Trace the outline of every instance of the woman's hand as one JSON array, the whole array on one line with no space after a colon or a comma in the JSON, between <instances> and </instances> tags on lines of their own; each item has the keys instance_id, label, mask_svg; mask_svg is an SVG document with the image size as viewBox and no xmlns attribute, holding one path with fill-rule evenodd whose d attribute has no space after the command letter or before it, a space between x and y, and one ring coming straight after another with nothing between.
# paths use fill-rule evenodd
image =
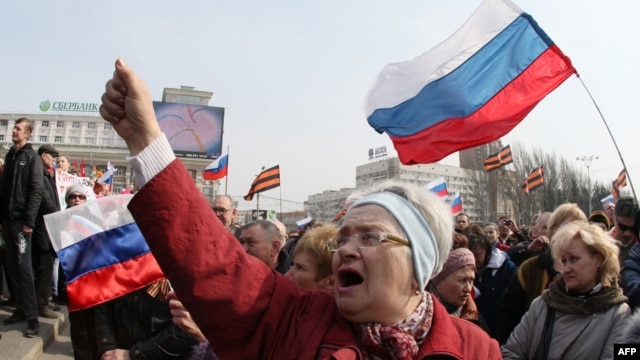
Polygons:
<instances>
[{"instance_id":1,"label":"woman's hand","mask_svg":"<svg viewBox=\"0 0 640 360\"><path fill-rule=\"evenodd\" d=\"M170 307L173 318L173 323L179 327L184 331L190 336L200 342L204 342L207 341L206 337L202 333L197 325L193 320L190 314L181 302L177 298L177 297L173 291L172 291L167 294L167 298L169 302Z\"/></svg>"},{"instance_id":2,"label":"woman's hand","mask_svg":"<svg viewBox=\"0 0 640 360\"><path fill-rule=\"evenodd\" d=\"M138 77L132 69L126 65L122 59L118 59L115 64L115 71L112 79L107 82L105 92L102 97L102 104L100 108L100 114L107 121L112 124L117 133L125 140L132 156L136 155L162 134L156 118L150 94L147 87L142 79Z\"/></svg>"}]
</instances>

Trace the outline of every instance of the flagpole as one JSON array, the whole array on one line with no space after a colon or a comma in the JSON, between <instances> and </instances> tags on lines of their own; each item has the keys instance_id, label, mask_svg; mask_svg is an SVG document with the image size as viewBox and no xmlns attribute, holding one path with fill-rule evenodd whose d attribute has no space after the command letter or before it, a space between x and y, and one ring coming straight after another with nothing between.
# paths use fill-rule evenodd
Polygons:
<instances>
[{"instance_id":1,"label":"flagpole","mask_svg":"<svg viewBox=\"0 0 640 360\"><path fill-rule=\"evenodd\" d=\"M586 91L592 101L602 120L613 142L619 157L622 163L624 168L627 172L629 184L632 190L634 198L638 199L637 198L635 190L628 172L628 169L622 156L620 150L606 121L596 102L586 85L582 80L579 74L576 71L576 74Z\"/></svg>"},{"instance_id":2,"label":"flagpole","mask_svg":"<svg viewBox=\"0 0 640 360\"><path fill-rule=\"evenodd\" d=\"M282 188L281 186L279 187L280 193L280 200L279 198L280 204L279 204L280 206L280 216L282 219L282 194L281 190Z\"/></svg>"}]
</instances>

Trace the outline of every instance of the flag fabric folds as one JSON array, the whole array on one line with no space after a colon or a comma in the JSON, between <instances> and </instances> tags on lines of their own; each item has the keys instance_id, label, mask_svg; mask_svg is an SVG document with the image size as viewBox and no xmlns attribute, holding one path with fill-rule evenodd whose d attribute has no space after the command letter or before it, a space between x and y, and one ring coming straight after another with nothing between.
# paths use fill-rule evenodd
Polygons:
<instances>
[{"instance_id":1,"label":"flag fabric folds","mask_svg":"<svg viewBox=\"0 0 640 360\"><path fill-rule=\"evenodd\" d=\"M251 201L254 194L278 187L280 184L280 179L279 164L273 167L265 170L260 173L254 180L248 193L244 198L247 201Z\"/></svg>"},{"instance_id":2,"label":"flag fabric folds","mask_svg":"<svg viewBox=\"0 0 640 360\"><path fill-rule=\"evenodd\" d=\"M84 160L82 157L80 165L79 174L81 177L85 177L86 176L85 171L85 165Z\"/></svg>"},{"instance_id":3,"label":"flag fabric folds","mask_svg":"<svg viewBox=\"0 0 640 360\"><path fill-rule=\"evenodd\" d=\"M426 185L427 189L435 193L440 197L443 198L447 198L449 193L448 192L444 178L439 178L431 182Z\"/></svg>"},{"instance_id":4,"label":"flag fabric folds","mask_svg":"<svg viewBox=\"0 0 640 360\"><path fill-rule=\"evenodd\" d=\"M512 154L511 152L510 145L508 145L501 149L498 153L491 155L485 159L484 164L484 169L486 172L490 172L508 164L513 162Z\"/></svg>"},{"instance_id":5,"label":"flag fabric folds","mask_svg":"<svg viewBox=\"0 0 640 360\"><path fill-rule=\"evenodd\" d=\"M612 182L612 195L616 201L619 197L619 189L623 188L623 187L627 186L627 172L625 167L619 174L617 178L613 181Z\"/></svg>"},{"instance_id":6,"label":"flag fabric folds","mask_svg":"<svg viewBox=\"0 0 640 360\"><path fill-rule=\"evenodd\" d=\"M53 246L58 256L66 277L69 311L75 311L97 305L141 288L164 277L144 238L126 207L133 195L118 195L99 198L94 201L45 216L45 223Z\"/></svg>"},{"instance_id":7,"label":"flag fabric folds","mask_svg":"<svg viewBox=\"0 0 640 360\"><path fill-rule=\"evenodd\" d=\"M203 176L204 180L217 180L227 176L228 168L228 154L224 154L226 155L221 156L206 167Z\"/></svg>"},{"instance_id":8,"label":"flag fabric folds","mask_svg":"<svg viewBox=\"0 0 640 360\"><path fill-rule=\"evenodd\" d=\"M610 194L610 195L600 200L601 204L603 205L608 202L615 202L615 198L614 198L613 194Z\"/></svg>"},{"instance_id":9,"label":"flag fabric folds","mask_svg":"<svg viewBox=\"0 0 640 360\"><path fill-rule=\"evenodd\" d=\"M313 217L309 216L296 222L296 225L299 231L304 230L305 226L312 222L312 218Z\"/></svg>"},{"instance_id":10,"label":"flag fabric folds","mask_svg":"<svg viewBox=\"0 0 640 360\"><path fill-rule=\"evenodd\" d=\"M527 194L541 186L544 182L544 169L542 165L532 171L526 179L521 182L521 186L523 190Z\"/></svg>"},{"instance_id":11,"label":"flag fabric folds","mask_svg":"<svg viewBox=\"0 0 640 360\"><path fill-rule=\"evenodd\" d=\"M337 213L332 220L332 222L336 222L338 221L347 213L347 209L345 208L343 209Z\"/></svg>"},{"instance_id":12,"label":"flag fabric folds","mask_svg":"<svg viewBox=\"0 0 640 360\"><path fill-rule=\"evenodd\" d=\"M107 169L97 181L98 183L107 184L111 184L113 179L113 176L115 172L115 167L111 164L110 160L107 165Z\"/></svg>"},{"instance_id":13,"label":"flag fabric folds","mask_svg":"<svg viewBox=\"0 0 640 360\"><path fill-rule=\"evenodd\" d=\"M456 192L451 202L451 206L452 212L453 214L457 214L463 210L463 207L461 198L461 194L458 192Z\"/></svg>"},{"instance_id":14,"label":"flag fabric folds","mask_svg":"<svg viewBox=\"0 0 640 360\"><path fill-rule=\"evenodd\" d=\"M369 124L377 131L389 134L402 164L422 164L435 162L454 152L496 140L509 132L549 93L576 71L569 60L530 16L508 0L485 0L460 29L438 45L415 59L385 66L374 82L365 99L365 113Z\"/></svg>"},{"instance_id":15,"label":"flag fabric folds","mask_svg":"<svg viewBox=\"0 0 640 360\"><path fill-rule=\"evenodd\" d=\"M619 174L615 181L613 182L615 187L618 189L622 188L627 186L627 173L626 169L623 169Z\"/></svg>"}]
</instances>

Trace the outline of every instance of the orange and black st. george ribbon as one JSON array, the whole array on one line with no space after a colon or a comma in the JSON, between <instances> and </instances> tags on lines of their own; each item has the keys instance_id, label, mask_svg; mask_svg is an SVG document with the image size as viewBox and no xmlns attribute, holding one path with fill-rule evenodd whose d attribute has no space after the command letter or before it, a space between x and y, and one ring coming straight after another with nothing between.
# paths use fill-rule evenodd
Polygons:
<instances>
[{"instance_id":1,"label":"orange and black st. george ribbon","mask_svg":"<svg viewBox=\"0 0 640 360\"><path fill-rule=\"evenodd\" d=\"M260 173L254 180L248 193L244 198L245 200L250 201L252 200L254 194L261 192L280 186L280 179L279 164L273 167L265 170Z\"/></svg>"},{"instance_id":2,"label":"orange and black st. george ribbon","mask_svg":"<svg viewBox=\"0 0 640 360\"><path fill-rule=\"evenodd\" d=\"M512 154L511 152L510 145L508 145L501 149L498 153L490 155L484 162L484 171L489 172L495 170L501 167L513 162Z\"/></svg>"}]
</instances>

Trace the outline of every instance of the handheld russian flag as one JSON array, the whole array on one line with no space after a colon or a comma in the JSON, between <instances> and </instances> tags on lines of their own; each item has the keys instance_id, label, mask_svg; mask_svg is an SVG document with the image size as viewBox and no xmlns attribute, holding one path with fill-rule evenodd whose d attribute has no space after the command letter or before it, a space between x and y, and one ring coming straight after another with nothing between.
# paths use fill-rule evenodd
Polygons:
<instances>
[{"instance_id":1,"label":"handheld russian flag","mask_svg":"<svg viewBox=\"0 0 640 360\"><path fill-rule=\"evenodd\" d=\"M427 189L437 194L439 197L444 198L448 197L448 192L444 178L439 178L431 182L426 185Z\"/></svg>"},{"instance_id":2,"label":"handheld russian flag","mask_svg":"<svg viewBox=\"0 0 640 360\"><path fill-rule=\"evenodd\" d=\"M206 167L203 176L204 180L217 180L222 178L226 176L228 171L228 154L224 154L226 155L221 156L214 161Z\"/></svg>"},{"instance_id":3,"label":"handheld russian flag","mask_svg":"<svg viewBox=\"0 0 640 360\"><path fill-rule=\"evenodd\" d=\"M610 202L615 203L615 199L612 193L606 197L600 200L601 204L603 205L608 202Z\"/></svg>"},{"instance_id":4,"label":"handheld russian flag","mask_svg":"<svg viewBox=\"0 0 640 360\"><path fill-rule=\"evenodd\" d=\"M423 164L435 162L454 152L493 141L508 133L549 93L576 71L569 60L537 24L531 16L525 13L509 0L485 0L460 29L434 48L412 60L385 66L374 82L365 99L365 113L369 124L377 131L389 134L402 164Z\"/></svg>"},{"instance_id":5,"label":"handheld russian flag","mask_svg":"<svg viewBox=\"0 0 640 360\"><path fill-rule=\"evenodd\" d=\"M115 171L115 167L109 161L107 165L107 169L106 170L100 177L97 181L98 183L107 184L111 184L112 182Z\"/></svg>"},{"instance_id":6,"label":"handheld russian flag","mask_svg":"<svg viewBox=\"0 0 640 360\"><path fill-rule=\"evenodd\" d=\"M463 207L460 193L456 192L451 202L451 206L452 212L453 214L457 214L463 210Z\"/></svg>"},{"instance_id":7,"label":"handheld russian flag","mask_svg":"<svg viewBox=\"0 0 640 360\"><path fill-rule=\"evenodd\" d=\"M57 253L66 278L69 311L81 310L108 301L146 286L164 277L144 238L126 207L133 195L117 195L99 198L95 201L44 216L44 220L53 246Z\"/></svg>"}]
</instances>

